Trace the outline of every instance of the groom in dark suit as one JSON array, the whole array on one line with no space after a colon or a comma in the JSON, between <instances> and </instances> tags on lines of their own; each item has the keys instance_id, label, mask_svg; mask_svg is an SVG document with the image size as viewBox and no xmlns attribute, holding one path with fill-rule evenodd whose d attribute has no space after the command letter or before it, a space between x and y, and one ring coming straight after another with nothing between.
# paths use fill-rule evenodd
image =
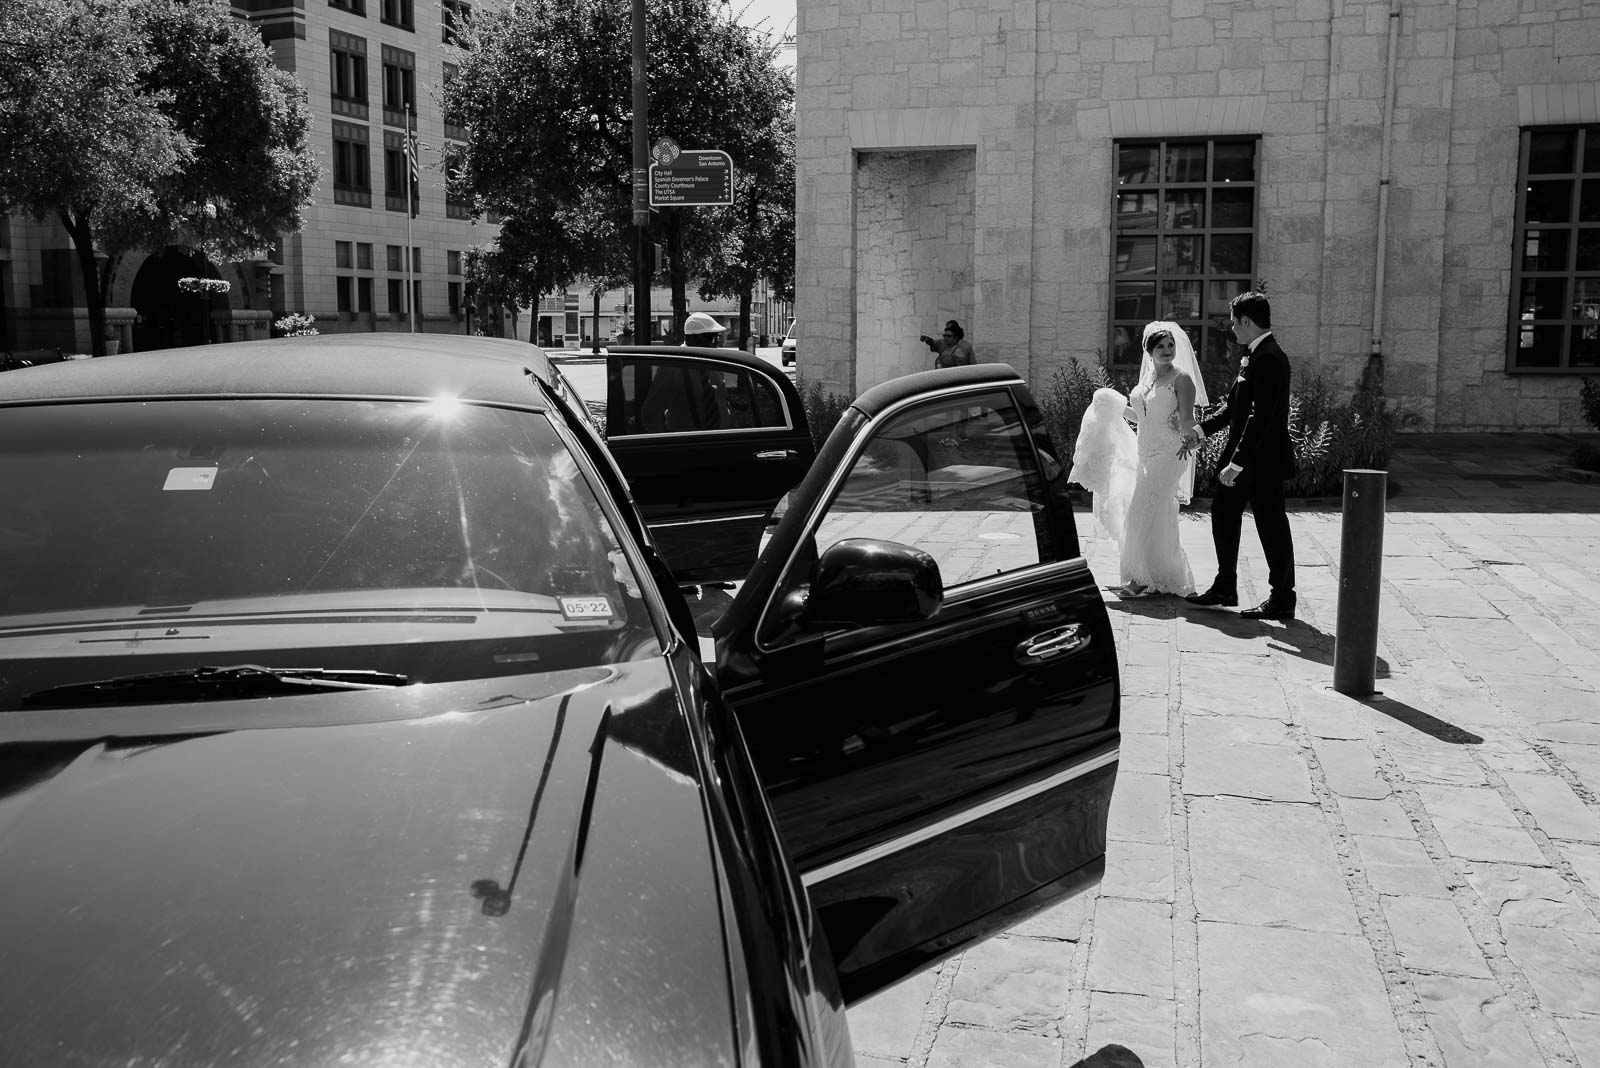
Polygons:
<instances>
[{"instance_id":1,"label":"groom in dark suit","mask_svg":"<svg viewBox=\"0 0 1600 1068\"><path fill-rule=\"evenodd\" d=\"M1227 439L1218 462L1218 487L1211 508L1214 545L1218 562L1218 575L1208 591L1188 596L1189 602L1205 607L1231 607L1237 604L1237 564L1244 508L1250 506L1269 569L1270 596L1262 604L1241 613L1243 618L1289 620L1295 616L1294 558L1290 527L1285 508L1284 482L1295 475L1295 462L1288 428L1290 369L1287 357L1272 334L1270 305L1264 293L1246 292L1229 302L1233 337L1247 348L1224 410L1198 424L1186 439L1183 455L1226 425Z\"/></svg>"}]
</instances>

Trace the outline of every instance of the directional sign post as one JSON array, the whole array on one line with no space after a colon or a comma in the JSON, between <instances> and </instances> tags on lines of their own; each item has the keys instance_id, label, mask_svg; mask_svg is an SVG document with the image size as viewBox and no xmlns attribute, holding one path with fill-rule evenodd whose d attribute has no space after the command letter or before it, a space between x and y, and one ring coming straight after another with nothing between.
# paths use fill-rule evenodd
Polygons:
<instances>
[{"instance_id":1,"label":"directional sign post","mask_svg":"<svg viewBox=\"0 0 1600 1068\"><path fill-rule=\"evenodd\" d=\"M652 162L649 169L649 202L652 207L724 206L733 204L733 169L730 156L724 151L714 150L686 149L664 162ZM657 158L671 153L656 152Z\"/></svg>"}]
</instances>

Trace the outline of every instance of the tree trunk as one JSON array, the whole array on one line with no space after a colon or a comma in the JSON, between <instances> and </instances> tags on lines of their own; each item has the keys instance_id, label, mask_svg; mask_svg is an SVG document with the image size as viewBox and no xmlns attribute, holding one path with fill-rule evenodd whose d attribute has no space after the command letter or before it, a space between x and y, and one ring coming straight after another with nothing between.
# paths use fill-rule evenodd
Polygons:
<instances>
[{"instance_id":1,"label":"tree trunk","mask_svg":"<svg viewBox=\"0 0 1600 1068\"><path fill-rule=\"evenodd\" d=\"M87 215L74 216L62 210L60 217L73 242L79 261L81 280L84 288L88 313L92 355L98 357L106 355L104 292L95 262L91 228Z\"/></svg>"},{"instance_id":2,"label":"tree trunk","mask_svg":"<svg viewBox=\"0 0 1600 1068\"><path fill-rule=\"evenodd\" d=\"M688 315L686 295L687 277L688 273L683 254L683 240L679 209L664 209L665 224L674 327L671 343L676 344L683 342L683 326Z\"/></svg>"},{"instance_id":3,"label":"tree trunk","mask_svg":"<svg viewBox=\"0 0 1600 1068\"><path fill-rule=\"evenodd\" d=\"M740 348L748 351L750 347L750 319L753 301L752 294L752 286L747 283L742 286L739 295L739 326Z\"/></svg>"}]
</instances>

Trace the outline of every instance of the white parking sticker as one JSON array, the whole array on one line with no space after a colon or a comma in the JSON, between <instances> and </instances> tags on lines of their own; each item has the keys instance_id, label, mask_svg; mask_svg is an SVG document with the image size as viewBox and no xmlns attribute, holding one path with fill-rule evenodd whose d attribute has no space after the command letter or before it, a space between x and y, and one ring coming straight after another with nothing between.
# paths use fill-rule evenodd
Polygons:
<instances>
[{"instance_id":1,"label":"white parking sticker","mask_svg":"<svg viewBox=\"0 0 1600 1068\"><path fill-rule=\"evenodd\" d=\"M183 467L170 469L163 487L164 491L188 491L212 489L218 471L217 467Z\"/></svg>"},{"instance_id":2,"label":"white parking sticker","mask_svg":"<svg viewBox=\"0 0 1600 1068\"><path fill-rule=\"evenodd\" d=\"M608 597L602 595L568 596L563 595L559 599L563 616L566 620L604 620L612 618L614 613Z\"/></svg>"}]
</instances>

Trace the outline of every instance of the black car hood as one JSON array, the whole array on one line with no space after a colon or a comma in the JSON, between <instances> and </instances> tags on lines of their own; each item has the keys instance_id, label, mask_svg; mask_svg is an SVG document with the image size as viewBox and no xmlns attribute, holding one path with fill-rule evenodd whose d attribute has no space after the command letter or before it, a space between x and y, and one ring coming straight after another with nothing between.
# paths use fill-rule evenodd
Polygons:
<instances>
[{"instance_id":1,"label":"black car hood","mask_svg":"<svg viewBox=\"0 0 1600 1068\"><path fill-rule=\"evenodd\" d=\"M412 1065L599 1064L730 1063L734 1060L724 946L704 808L684 714L662 659L618 667L424 687L239 703L58 713L62 725L119 711L129 726L124 737L44 740L40 729L0 735L0 1047L7 1065Z\"/></svg>"}]
</instances>

